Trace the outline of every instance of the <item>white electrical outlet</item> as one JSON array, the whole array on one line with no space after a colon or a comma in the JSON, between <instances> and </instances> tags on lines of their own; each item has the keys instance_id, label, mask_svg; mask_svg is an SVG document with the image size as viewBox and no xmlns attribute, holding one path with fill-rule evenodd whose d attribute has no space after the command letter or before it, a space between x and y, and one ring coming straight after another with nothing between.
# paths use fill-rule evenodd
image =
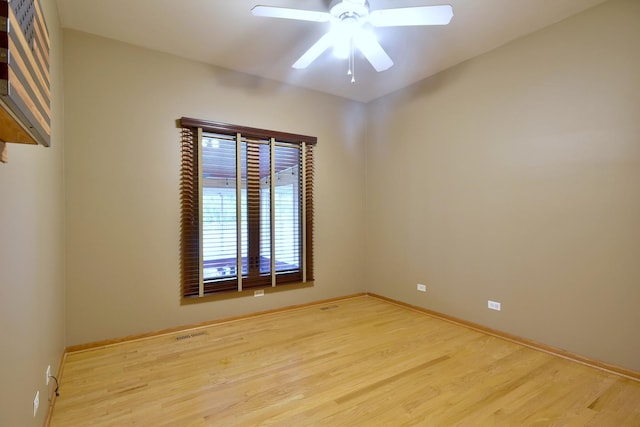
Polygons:
<instances>
[{"instance_id":1,"label":"white electrical outlet","mask_svg":"<svg viewBox=\"0 0 640 427\"><path fill-rule=\"evenodd\" d=\"M254 292L254 296L257 297L258 297L264 296L264 290L255 290Z\"/></svg>"},{"instance_id":2,"label":"white electrical outlet","mask_svg":"<svg viewBox=\"0 0 640 427\"><path fill-rule=\"evenodd\" d=\"M34 398L33 403L33 416L35 417L37 413L39 406L39 391L37 391Z\"/></svg>"},{"instance_id":3,"label":"white electrical outlet","mask_svg":"<svg viewBox=\"0 0 640 427\"><path fill-rule=\"evenodd\" d=\"M49 364L46 370L46 385L49 385L51 373L51 367Z\"/></svg>"},{"instance_id":4,"label":"white electrical outlet","mask_svg":"<svg viewBox=\"0 0 640 427\"><path fill-rule=\"evenodd\" d=\"M489 300L488 303L488 308L493 310L500 311L501 311L501 303L499 302Z\"/></svg>"},{"instance_id":5,"label":"white electrical outlet","mask_svg":"<svg viewBox=\"0 0 640 427\"><path fill-rule=\"evenodd\" d=\"M422 284L417 284L417 290L422 292L426 292L426 285Z\"/></svg>"}]
</instances>

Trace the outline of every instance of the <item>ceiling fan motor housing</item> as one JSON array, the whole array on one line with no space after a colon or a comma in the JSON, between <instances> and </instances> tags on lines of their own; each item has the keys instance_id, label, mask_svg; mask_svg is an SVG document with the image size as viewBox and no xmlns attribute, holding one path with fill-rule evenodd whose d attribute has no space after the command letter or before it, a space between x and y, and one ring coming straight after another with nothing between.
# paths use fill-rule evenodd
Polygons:
<instances>
[{"instance_id":1,"label":"ceiling fan motor housing","mask_svg":"<svg viewBox=\"0 0 640 427\"><path fill-rule=\"evenodd\" d=\"M358 22L361 22L367 18L370 10L368 1L346 0L334 0L330 6L330 13L332 17L338 21L342 21L347 19L354 20Z\"/></svg>"}]
</instances>

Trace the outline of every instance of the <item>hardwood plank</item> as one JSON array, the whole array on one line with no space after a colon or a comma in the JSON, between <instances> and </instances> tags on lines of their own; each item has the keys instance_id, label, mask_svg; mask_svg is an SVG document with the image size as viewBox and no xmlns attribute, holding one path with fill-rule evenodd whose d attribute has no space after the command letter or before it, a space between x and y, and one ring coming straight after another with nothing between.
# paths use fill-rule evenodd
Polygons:
<instances>
[{"instance_id":1,"label":"hardwood plank","mask_svg":"<svg viewBox=\"0 0 640 427\"><path fill-rule=\"evenodd\" d=\"M608 372L613 373L635 380L640 381L640 372L631 370L601 361L588 358L575 353L544 344L487 327L455 317L447 315L392 299L376 294L370 293L369 295L384 301L414 310L434 317L443 320L510 341L528 347L554 355L563 358Z\"/></svg>"},{"instance_id":2,"label":"hardwood plank","mask_svg":"<svg viewBox=\"0 0 640 427\"><path fill-rule=\"evenodd\" d=\"M365 295L364 292L347 296L291 306L242 315L236 316L193 324L186 326L181 326L140 334L132 335L124 337L105 340L70 346L66 351L68 353L73 353L107 347L111 345L117 345L122 343L148 339L166 335L197 330L208 326L245 319L258 317L284 311L289 311L314 306L327 304L334 301L340 301L346 299L360 297Z\"/></svg>"},{"instance_id":3,"label":"hardwood plank","mask_svg":"<svg viewBox=\"0 0 640 427\"><path fill-rule=\"evenodd\" d=\"M640 383L573 362L368 296L359 297L215 324L190 331L181 331L67 354L60 391L51 419L51 426L118 426L125 425L188 426L315 425L319 426L352 425L435 426L526 425L599 426L640 425Z\"/></svg>"},{"instance_id":4,"label":"hardwood plank","mask_svg":"<svg viewBox=\"0 0 640 427\"><path fill-rule=\"evenodd\" d=\"M360 396L368 394L373 390L393 383L407 376L411 376L416 374L420 371L431 367L450 358L448 355L445 355L429 361L380 380L379 380L360 389L339 397L335 399L336 403L342 404Z\"/></svg>"}]
</instances>

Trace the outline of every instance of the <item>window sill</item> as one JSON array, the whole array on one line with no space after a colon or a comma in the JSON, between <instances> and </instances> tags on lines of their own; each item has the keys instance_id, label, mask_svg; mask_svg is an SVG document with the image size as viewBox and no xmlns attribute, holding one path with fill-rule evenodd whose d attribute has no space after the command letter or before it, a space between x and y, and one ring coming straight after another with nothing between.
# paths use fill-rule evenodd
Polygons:
<instances>
[{"instance_id":1,"label":"window sill","mask_svg":"<svg viewBox=\"0 0 640 427\"><path fill-rule=\"evenodd\" d=\"M181 305L188 305L214 301L226 300L245 297L255 297L255 291L260 290L264 291L264 296L271 294L293 290L314 287L314 281L310 281L305 283L301 282L283 284L276 287L269 286L259 287L254 287L239 292L237 291L227 291L206 295L202 297L183 297L181 300Z\"/></svg>"}]
</instances>

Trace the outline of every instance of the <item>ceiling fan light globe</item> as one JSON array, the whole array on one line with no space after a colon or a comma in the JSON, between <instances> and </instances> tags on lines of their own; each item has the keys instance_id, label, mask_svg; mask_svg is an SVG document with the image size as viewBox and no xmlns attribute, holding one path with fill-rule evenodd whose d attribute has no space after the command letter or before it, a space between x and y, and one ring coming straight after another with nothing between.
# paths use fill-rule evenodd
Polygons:
<instances>
[{"instance_id":1,"label":"ceiling fan light globe","mask_svg":"<svg viewBox=\"0 0 640 427\"><path fill-rule=\"evenodd\" d=\"M351 48L351 40L341 40L335 42L333 48L333 54L335 58L342 59L347 59L349 56Z\"/></svg>"},{"instance_id":2,"label":"ceiling fan light globe","mask_svg":"<svg viewBox=\"0 0 640 427\"><path fill-rule=\"evenodd\" d=\"M352 37L359 29L360 25L356 19L352 17L348 17L338 20L334 20L332 24L331 31L336 39L347 39Z\"/></svg>"},{"instance_id":3,"label":"ceiling fan light globe","mask_svg":"<svg viewBox=\"0 0 640 427\"><path fill-rule=\"evenodd\" d=\"M340 59L347 59L350 54L353 38L360 30L360 25L358 21L355 17L345 17L340 20L334 20L331 30L333 42L333 52L334 56Z\"/></svg>"}]
</instances>

